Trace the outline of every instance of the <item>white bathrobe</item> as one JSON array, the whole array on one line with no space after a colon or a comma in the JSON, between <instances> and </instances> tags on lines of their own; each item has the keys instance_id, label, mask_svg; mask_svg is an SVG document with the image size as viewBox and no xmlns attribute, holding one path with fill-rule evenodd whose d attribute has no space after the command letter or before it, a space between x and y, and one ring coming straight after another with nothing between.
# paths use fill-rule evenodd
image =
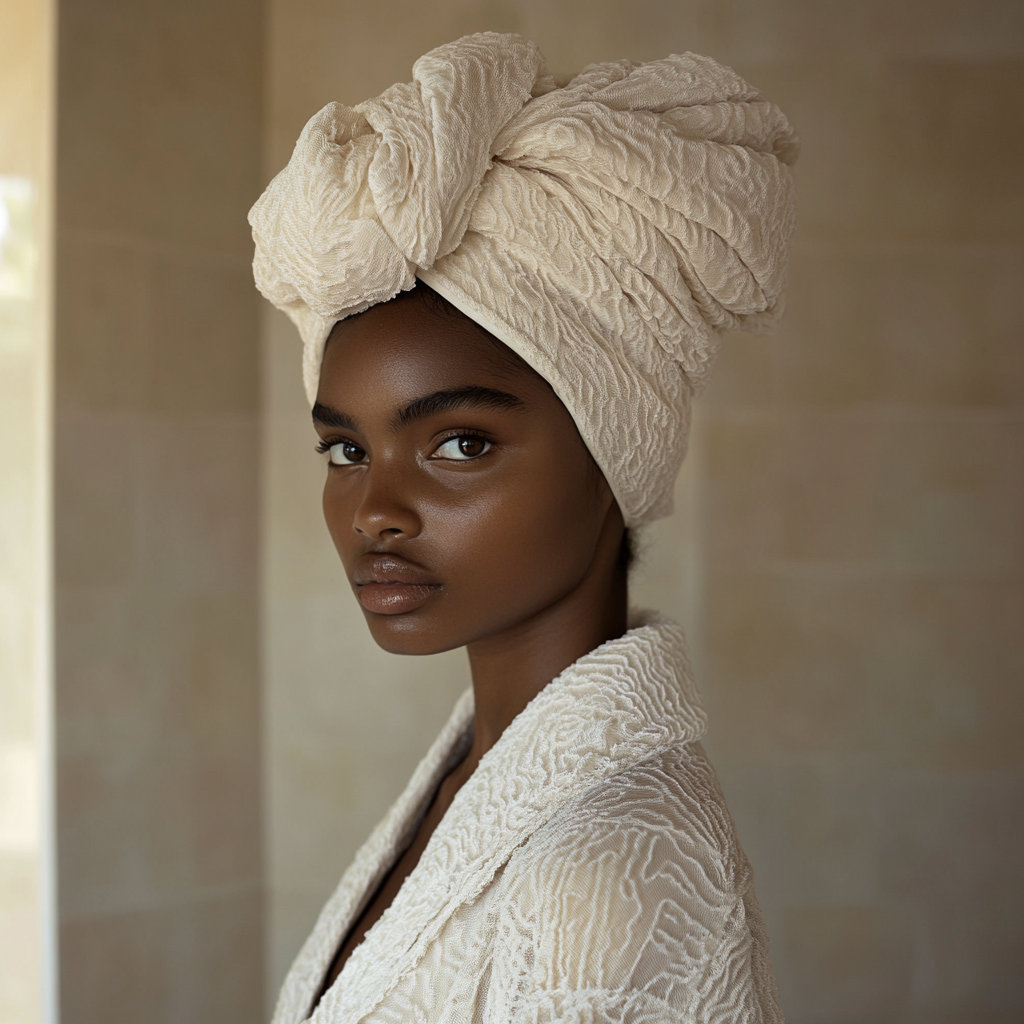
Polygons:
<instances>
[{"instance_id":1,"label":"white bathrobe","mask_svg":"<svg viewBox=\"0 0 1024 1024\"><path fill-rule=\"evenodd\" d=\"M465 694L398 801L364 844L325 908L284 982L273 1024L383 1024L563 1022L774 1024L780 1021L766 936L750 873L714 772L699 743L706 721L690 676L683 633L677 626L647 613L642 625L580 659L549 684L510 725L457 795L392 904L368 933L314 1011L313 1002L339 945L384 876L406 847L443 777L464 754L471 739L473 695Z\"/></svg>"}]
</instances>

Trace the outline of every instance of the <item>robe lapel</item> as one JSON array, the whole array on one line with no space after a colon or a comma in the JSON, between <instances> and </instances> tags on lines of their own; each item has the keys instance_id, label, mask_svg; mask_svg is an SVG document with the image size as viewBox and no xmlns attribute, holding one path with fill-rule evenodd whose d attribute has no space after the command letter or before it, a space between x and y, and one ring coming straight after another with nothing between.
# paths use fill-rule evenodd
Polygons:
<instances>
[{"instance_id":1,"label":"robe lapel","mask_svg":"<svg viewBox=\"0 0 1024 1024\"><path fill-rule=\"evenodd\" d=\"M461 759L472 723L473 707L472 691L466 691L457 702L445 726L414 772L405 790L361 847L324 908L289 972L282 986L272 1024L296 1024L307 1019L313 1002L339 946L386 873L404 850L436 789L455 761Z\"/></svg>"},{"instance_id":2,"label":"robe lapel","mask_svg":"<svg viewBox=\"0 0 1024 1024\"><path fill-rule=\"evenodd\" d=\"M647 613L644 624L577 661L546 687L511 724L459 792L394 901L349 958L338 980L321 1002L310 1024L354 1024L375 1009L403 975L413 969L456 908L476 899L513 852L564 805L599 782L669 746L701 737L706 720L692 683L683 635L678 627ZM344 928L336 922L354 917L357 889L365 894L371 877L381 877L381 855L372 852L350 888L322 930L317 963L328 963ZM437 771L426 771L415 799L428 800L439 780ZM393 833L409 820L410 785L406 810L389 814L382 828L394 818ZM394 850L394 841L382 835L379 845Z\"/></svg>"}]
</instances>

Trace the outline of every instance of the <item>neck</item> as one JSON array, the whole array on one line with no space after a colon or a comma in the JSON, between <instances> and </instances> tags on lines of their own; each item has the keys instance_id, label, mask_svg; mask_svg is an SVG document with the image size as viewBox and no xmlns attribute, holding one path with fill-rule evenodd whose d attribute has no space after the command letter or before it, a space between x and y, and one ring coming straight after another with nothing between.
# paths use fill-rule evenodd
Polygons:
<instances>
[{"instance_id":1,"label":"neck","mask_svg":"<svg viewBox=\"0 0 1024 1024\"><path fill-rule=\"evenodd\" d=\"M553 679L574 662L607 641L624 635L627 627L627 573L618 563L618 540L607 557L598 558L580 585L553 605L510 629L468 645L475 700L474 743L460 769L469 774L517 715Z\"/></svg>"}]
</instances>

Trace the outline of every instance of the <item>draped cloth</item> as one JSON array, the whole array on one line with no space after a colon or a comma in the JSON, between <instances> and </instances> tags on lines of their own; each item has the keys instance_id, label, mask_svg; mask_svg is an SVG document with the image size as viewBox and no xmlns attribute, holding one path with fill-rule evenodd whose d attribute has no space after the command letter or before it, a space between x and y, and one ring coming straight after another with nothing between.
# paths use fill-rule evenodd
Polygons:
<instances>
[{"instance_id":1,"label":"draped cloth","mask_svg":"<svg viewBox=\"0 0 1024 1024\"><path fill-rule=\"evenodd\" d=\"M287 975L272 1024L736 1024L783 1024L753 879L713 770L699 742L707 721L691 676L682 630L655 614L641 611L627 634L604 644L565 669L511 722L458 793L390 906L357 946L320 1002L316 998L338 948L387 873L411 840L438 786L472 740L473 694L467 690L402 794L356 855Z\"/></svg>"},{"instance_id":2,"label":"draped cloth","mask_svg":"<svg viewBox=\"0 0 1024 1024\"><path fill-rule=\"evenodd\" d=\"M770 326L780 315L787 257L796 218L791 172L799 143L784 114L729 68L690 52L643 64L626 61L592 64L562 86L555 83L536 44L514 35L482 33L439 47L415 62L412 79L354 107L330 102L306 124L290 159L249 213L256 247L254 274L260 291L294 320L304 341L303 382L313 402L325 343L334 323L424 282L509 346L545 378L568 409L620 505L627 526L637 526L670 512L673 483L685 453L691 397L706 383L716 352L715 331Z\"/></svg>"}]
</instances>

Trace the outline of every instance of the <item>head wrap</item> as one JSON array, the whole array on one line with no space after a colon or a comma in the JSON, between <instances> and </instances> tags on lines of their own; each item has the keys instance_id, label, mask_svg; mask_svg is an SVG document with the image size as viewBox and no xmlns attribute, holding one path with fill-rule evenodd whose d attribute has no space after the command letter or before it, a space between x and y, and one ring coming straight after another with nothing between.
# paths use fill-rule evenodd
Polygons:
<instances>
[{"instance_id":1,"label":"head wrap","mask_svg":"<svg viewBox=\"0 0 1024 1024\"><path fill-rule=\"evenodd\" d=\"M611 487L629 527L671 512L672 486L685 452L690 399L708 380L718 329L770 325L780 312L787 256L795 218L792 173L798 141L783 113L727 67L691 52L644 64L622 61L592 65L559 87L535 44L514 35L483 33L435 49L414 63L412 83L401 83L354 108L331 102L306 124L287 167L277 175L249 214L256 246L254 273L260 291L294 320L304 341L304 384L313 402L326 338L337 321L413 287L418 277L519 354L554 387Z\"/></svg>"}]
</instances>

